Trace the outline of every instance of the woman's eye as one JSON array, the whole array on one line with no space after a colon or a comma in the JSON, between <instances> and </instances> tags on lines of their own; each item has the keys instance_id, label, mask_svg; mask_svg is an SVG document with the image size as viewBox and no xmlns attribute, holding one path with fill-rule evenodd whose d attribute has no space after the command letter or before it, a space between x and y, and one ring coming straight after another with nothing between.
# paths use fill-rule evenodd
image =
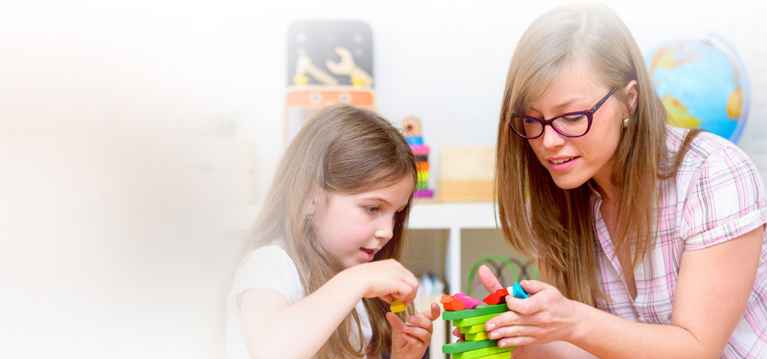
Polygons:
<instances>
[{"instance_id":1,"label":"woman's eye","mask_svg":"<svg viewBox=\"0 0 767 359\"><path fill-rule=\"evenodd\" d=\"M584 115L573 115L571 116L565 116L561 117L561 119L567 122L577 122L586 118L586 116Z\"/></svg>"}]
</instances>

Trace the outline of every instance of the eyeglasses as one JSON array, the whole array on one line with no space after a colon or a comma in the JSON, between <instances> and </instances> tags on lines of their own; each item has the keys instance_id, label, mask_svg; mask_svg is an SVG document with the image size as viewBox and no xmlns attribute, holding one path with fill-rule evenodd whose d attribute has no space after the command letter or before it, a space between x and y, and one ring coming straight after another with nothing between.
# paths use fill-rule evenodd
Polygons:
<instances>
[{"instance_id":1,"label":"eyeglasses","mask_svg":"<svg viewBox=\"0 0 767 359\"><path fill-rule=\"evenodd\" d=\"M603 104L618 88L614 88L593 107L590 110L567 113L548 120L540 119L535 117L518 115L512 114L509 125L517 135L527 139L534 139L540 137L543 133L546 125L551 125L556 132L567 137L580 137L586 134L589 130L591 126L594 114Z\"/></svg>"}]
</instances>

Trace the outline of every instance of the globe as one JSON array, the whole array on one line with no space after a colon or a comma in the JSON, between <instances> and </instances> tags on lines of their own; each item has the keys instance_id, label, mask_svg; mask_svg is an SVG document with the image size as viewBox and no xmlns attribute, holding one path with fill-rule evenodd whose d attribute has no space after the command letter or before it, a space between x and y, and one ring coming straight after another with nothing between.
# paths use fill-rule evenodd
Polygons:
<instances>
[{"instance_id":1,"label":"globe","mask_svg":"<svg viewBox=\"0 0 767 359\"><path fill-rule=\"evenodd\" d=\"M712 35L708 38L700 40L680 40L667 43L645 54L644 59L655 87L667 111L667 122L674 126L688 128L701 128L737 143L745 126L749 106L750 90L747 77L740 59L734 49L719 36Z\"/></svg>"}]
</instances>

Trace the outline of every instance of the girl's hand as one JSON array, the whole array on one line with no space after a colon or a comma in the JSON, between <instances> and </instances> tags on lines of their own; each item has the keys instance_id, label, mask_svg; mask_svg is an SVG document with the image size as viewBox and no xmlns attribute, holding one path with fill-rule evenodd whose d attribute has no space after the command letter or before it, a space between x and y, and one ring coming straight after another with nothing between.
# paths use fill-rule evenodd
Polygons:
<instances>
[{"instance_id":1,"label":"girl's hand","mask_svg":"<svg viewBox=\"0 0 767 359\"><path fill-rule=\"evenodd\" d=\"M554 287L542 282L533 280L524 280L520 284L531 296L525 299L515 298L511 295L507 296L507 305L510 311L495 317L484 324L490 339L500 339L498 343L499 347L516 346L521 346L529 344L542 344L562 340L566 341L571 338L576 327L577 321L574 316L577 310L576 303L566 298ZM487 289L494 291L501 288L500 284L488 268L483 266L479 270L480 279Z\"/></svg>"},{"instance_id":2,"label":"girl's hand","mask_svg":"<svg viewBox=\"0 0 767 359\"><path fill-rule=\"evenodd\" d=\"M390 312L385 315L392 327L392 336L391 359L421 359L430 343L433 329L433 321L438 318L441 312L439 306L435 303L431 303L430 308L419 314L409 318L407 324L401 322L398 316Z\"/></svg>"},{"instance_id":3,"label":"girl's hand","mask_svg":"<svg viewBox=\"0 0 767 359\"><path fill-rule=\"evenodd\" d=\"M393 299L397 299L409 305L414 299L416 295L418 286L418 280L413 274L398 262L392 259L387 260L375 261L359 265L349 268L344 271L346 275L350 276L349 283L356 286L362 290L362 297L367 298L372 298L379 297L388 303L391 303Z\"/></svg>"}]
</instances>

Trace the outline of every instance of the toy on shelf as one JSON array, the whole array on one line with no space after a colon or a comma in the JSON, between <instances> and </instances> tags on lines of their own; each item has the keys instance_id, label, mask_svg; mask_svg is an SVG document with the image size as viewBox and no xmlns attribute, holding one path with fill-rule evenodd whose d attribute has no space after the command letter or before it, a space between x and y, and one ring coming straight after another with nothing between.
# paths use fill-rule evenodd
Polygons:
<instances>
[{"instance_id":1,"label":"toy on shelf","mask_svg":"<svg viewBox=\"0 0 767 359\"><path fill-rule=\"evenodd\" d=\"M492 202L495 183L495 146L444 146L439 148L440 154L438 185L440 198L445 201L483 201Z\"/></svg>"},{"instance_id":2,"label":"toy on shelf","mask_svg":"<svg viewBox=\"0 0 767 359\"><path fill-rule=\"evenodd\" d=\"M501 348L497 346L497 340L489 340L484 324L492 318L507 311L506 298L510 292L516 298L529 298L527 294L516 281L512 288L500 289L483 299L486 304L482 304L477 300L461 292L454 295L445 295L440 299L444 309L442 316L443 320L451 320L453 325L459 328L460 333L464 334L465 341L442 345L442 353L451 354L453 359L512 359L511 351L516 347L509 347Z\"/></svg>"},{"instance_id":3,"label":"toy on shelf","mask_svg":"<svg viewBox=\"0 0 767 359\"><path fill-rule=\"evenodd\" d=\"M306 122L327 106L341 103L376 111L376 97L373 87L373 49L371 28L363 21L329 20L299 20L290 25L288 32L288 68L285 110L284 143L286 147L295 135Z\"/></svg>"},{"instance_id":4,"label":"toy on shelf","mask_svg":"<svg viewBox=\"0 0 767 359\"><path fill-rule=\"evenodd\" d=\"M433 190L428 188L429 172L429 167L428 156L430 152L429 146L425 145L423 140L420 120L415 117L406 117L402 123L402 131L416 158L416 163L418 180L414 194L414 198L432 198L434 194Z\"/></svg>"}]
</instances>

